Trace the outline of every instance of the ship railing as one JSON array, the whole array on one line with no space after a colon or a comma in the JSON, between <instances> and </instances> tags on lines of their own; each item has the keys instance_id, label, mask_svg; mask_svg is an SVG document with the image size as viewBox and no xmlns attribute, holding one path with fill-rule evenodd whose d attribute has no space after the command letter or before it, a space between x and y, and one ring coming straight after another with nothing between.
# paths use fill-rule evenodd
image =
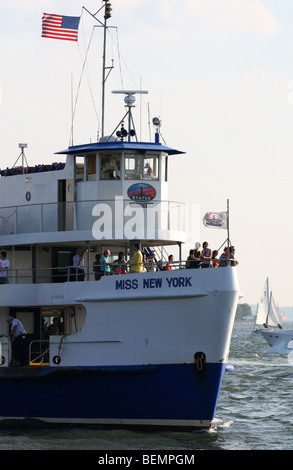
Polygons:
<instances>
[{"instance_id":1,"label":"ship railing","mask_svg":"<svg viewBox=\"0 0 293 470\"><path fill-rule=\"evenodd\" d=\"M153 233L160 231L173 231L186 232L190 218L187 213L187 205L181 202L160 200L144 201L124 199L118 195L115 199L75 201L30 204L5 207L0 207L0 230L1 236L9 236L32 233L42 233L72 231L90 231L94 233L95 223L99 218L102 211L106 213L105 217L115 239L115 227L113 221L119 220L119 225L126 232L130 214L135 211L143 214L144 222L140 228L141 231L151 234L147 238L154 239ZM26 194L27 202L31 198L30 193L28 190Z\"/></svg>"},{"instance_id":2,"label":"ship railing","mask_svg":"<svg viewBox=\"0 0 293 470\"><path fill-rule=\"evenodd\" d=\"M52 283L70 282L77 281L91 281L98 280L104 275L123 275L127 273L137 271L134 267L141 264L142 268L139 273L172 270L193 269L195 266L190 265L190 261L181 260L170 262L164 261L136 263L138 264L126 262L127 268L123 265L112 263L109 272L101 272L93 271L93 265L85 265L83 270L73 266L50 268L9 268L6 284L29 284ZM225 265L232 266L237 263L235 260L225 259L223 266ZM207 267L212 268L212 263ZM221 268L221 263L218 264ZM94 267L96 268L100 265Z\"/></svg>"},{"instance_id":3,"label":"ship railing","mask_svg":"<svg viewBox=\"0 0 293 470\"><path fill-rule=\"evenodd\" d=\"M49 363L49 341L47 340L33 340L29 345L29 365L48 365Z\"/></svg>"},{"instance_id":4,"label":"ship railing","mask_svg":"<svg viewBox=\"0 0 293 470\"><path fill-rule=\"evenodd\" d=\"M97 272L95 268L101 268L101 265L94 266L95 270L93 272L93 265L85 265L83 270L77 267L69 266L65 267L33 268L10 268L7 271L7 284L28 284L51 283L81 281L93 281L99 278L99 275L104 275L102 271ZM105 275L122 275L131 271L129 262L125 271L125 266L114 263L110 266L110 272L105 272ZM142 263L144 272L149 271L164 270L165 268L166 262L158 262L154 266L147 263ZM173 269L182 269L184 266L184 262L179 261L177 262L173 262ZM136 264L131 263L131 267Z\"/></svg>"}]
</instances>

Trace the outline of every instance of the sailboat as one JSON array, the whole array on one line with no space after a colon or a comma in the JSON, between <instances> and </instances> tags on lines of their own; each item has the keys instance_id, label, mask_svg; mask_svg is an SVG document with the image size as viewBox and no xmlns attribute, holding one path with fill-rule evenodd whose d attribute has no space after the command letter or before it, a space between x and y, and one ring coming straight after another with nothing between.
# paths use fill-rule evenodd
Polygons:
<instances>
[{"instance_id":1,"label":"sailboat","mask_svg":"<svg viewBox=\"0 0 293 470\"><path fill-rule=\"evenodd\" d=\"M287 352L293 350L293 329L283 329L281 322L281 316L276 306L272 291L270 285L269 278L267 277L264 287L262 296L258 305L254 328L255 333L260 333L270 346L272 352Z\"/></svg>"}]
</instances>

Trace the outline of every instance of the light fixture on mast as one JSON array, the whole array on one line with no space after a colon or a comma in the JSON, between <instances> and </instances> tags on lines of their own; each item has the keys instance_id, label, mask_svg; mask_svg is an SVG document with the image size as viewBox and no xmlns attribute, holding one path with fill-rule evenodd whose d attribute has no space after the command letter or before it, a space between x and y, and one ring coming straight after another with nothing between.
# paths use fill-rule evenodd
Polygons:
<instances>
[{"instance_id":1,"label":"light fixture on mast","mask_svg":"<svg viewBox=\"0 0 293 470\"><path fill-rule=\"evenodd\" d=\"M111 16L112 7L111 3L108 3L108 0L103 0L106 2L105 7L105 13L104 17L105 19L109 19Z\"/></svg>"}]
</instances>

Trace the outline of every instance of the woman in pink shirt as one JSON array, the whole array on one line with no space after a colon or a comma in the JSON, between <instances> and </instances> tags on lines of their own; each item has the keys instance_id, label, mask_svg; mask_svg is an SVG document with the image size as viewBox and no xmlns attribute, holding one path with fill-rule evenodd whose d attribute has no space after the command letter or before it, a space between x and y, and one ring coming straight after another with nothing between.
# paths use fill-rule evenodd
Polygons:
<instances>
[{"instance_id":1,"label":"woman in pink shirt","mask_svg":"<svg viewBox=\"0 0 293 470\"><path fill-rule=\"evenodd\" d=\"M203 245L203 249L201 254L202 262L202 268L206 268L210 267L211 264L212 252L210 248L208 248L208 242L204 242Z\"/></svg>"}]
</instances>

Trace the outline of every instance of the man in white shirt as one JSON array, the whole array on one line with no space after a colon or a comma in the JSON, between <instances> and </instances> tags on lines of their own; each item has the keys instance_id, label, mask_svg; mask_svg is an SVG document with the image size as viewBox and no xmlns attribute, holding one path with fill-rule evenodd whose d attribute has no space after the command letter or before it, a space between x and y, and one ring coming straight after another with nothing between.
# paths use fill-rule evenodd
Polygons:
<instances>
[{"instance_id":1,"label":"man in white shirt","mask_svg":"<svg viewBox=\"0 0 293 470\"><path fill-rule=\"evenodd\" d=\"M83 252L81 248L78 248L74 257L73 258L73 267L78 269L74 269L75 279L73 280L84 281L85 274L84 273L84 258L86 253L84 250Z\"/></svg>"},{"instance_id":2,"label":"man in white shirt","mask_svg":"<svg viewBox=\"0 0 293 470\"><path fill-rule=\"evenodd\" d=\"M10 264L9 260L6 259L6 253L5 251L1 251L0 254L0 284L4 284L8 283L8 267L9 269Z\"/></svg>"},{"instance_id":3,"label":"man in white shirt","mask_svg":"<svg viewBox=\"0 0 293 470\"><path fill-rule=\"evenodd\" d=\"M25 364L25 335L25 330L20 320L11 316L7 317L7 321L11 328L8 337L11 337L12 351L12 356L10 365L21 365Z\"/></svg>"}]
</instances>

